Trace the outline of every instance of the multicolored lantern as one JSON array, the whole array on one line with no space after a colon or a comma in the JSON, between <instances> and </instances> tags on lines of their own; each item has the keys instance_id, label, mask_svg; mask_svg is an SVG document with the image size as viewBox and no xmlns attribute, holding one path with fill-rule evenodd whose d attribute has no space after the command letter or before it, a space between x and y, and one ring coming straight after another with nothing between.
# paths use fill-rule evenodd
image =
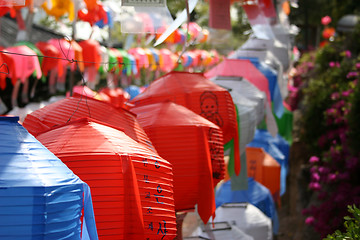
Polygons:
<instances>
[{"instance_id":1,"label":"multicolored lantern","mask_svg":"<svg viewBox=\"0 0 360 240\"><path fill-rule=\"evenodd\" d=\"M82 9L78 11L78 16L80 20L84 21L89 22L92 27L96 22L97 22L102 20L104 24L108 23L108 16L101 1L93 0L85 0L86 5L88 9Z\"/></svg>"}]
</instances>

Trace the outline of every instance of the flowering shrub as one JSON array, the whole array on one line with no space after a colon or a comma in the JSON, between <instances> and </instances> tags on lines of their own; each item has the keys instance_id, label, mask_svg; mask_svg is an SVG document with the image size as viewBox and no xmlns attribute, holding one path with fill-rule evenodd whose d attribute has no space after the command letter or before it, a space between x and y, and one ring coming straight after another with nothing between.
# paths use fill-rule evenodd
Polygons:
<instances>
[{"instance_id":1,"label":"flowering shrub","mask_svg":"<svg viewBox=\"0 0 360 240\"><path fill-rule=\"evenodd\" d=\"M298 80L304 86L302 104L302 127L301 140L306 142L313 155L309 160L309 168L311 175L308 189L315 194L317 201L302 211L307 217L305 223L310 225L324 237L341 227L343 218L347 213L347 205L360 204L360 136L360 88L358 82L360 70L360 61L359 52L349 50L347 44L340 40L327 45L316 53L316 57L313 63L314 67L311 71L311 78L302 78Z\"/></svg>"}]
</instances>

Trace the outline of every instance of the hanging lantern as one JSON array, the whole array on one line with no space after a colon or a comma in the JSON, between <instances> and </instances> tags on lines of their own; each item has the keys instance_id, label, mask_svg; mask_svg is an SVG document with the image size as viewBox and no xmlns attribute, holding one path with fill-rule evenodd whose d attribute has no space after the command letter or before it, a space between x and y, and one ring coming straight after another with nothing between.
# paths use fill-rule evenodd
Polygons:
<instances>
[{"instance_id":1,"label":"hanging lantern","mask_svg":"<svg viewBox=\"0 0 360 240\"><path fill-rule=\"evenodd\" d=\"M270 155L279 163L281 167L280 180L280 196L281 196L285 193L286 189L286 177L288 172L287 171L287 160L285 156L282 151L277 147L280 146L286 147L283 144L284 142L289 146L286 142L286 140L281 141L280 138L280 134L275 137L271 136L271 134L266 130L257 130L255 136L253 140L248 146L262 148ZM288 149L287 152L289 151Z\"/></svg>"},{"instance_id":2,"label":"hanging lantern","mask_svg":"<svg viewBox=\"0 0 360 240\"><path fill-rule=\"evenodd\" d=\"M75 11L74 2L71 0L53 0L49 1L43 1L45 2L41 6L48 15L54 16L57 21L59 21L60 17L61 17L67 14L70 21L74 21Z\"/></svg>"},{"instance_id":3,"label":"hanging lantern","mask_svg":"<svg viewBox=\"0 0 360 240\"><path fill-rule=\"evenodd\" d=\"M23 45L21 46L16 46L5 48L1 54L1 56L7 64L9 68L9 73L8 77L12 79L13 86L15 85L17 80L20 79L22 83L25 83L26 79L32 75L35 70L36 74L36 77L39 78L43 75L41 70L39 61L35 52L27 46ZM31 55L29 56L22 56L24 55Z\"/></svg>"},{"instance_id":4,"label":"hanging lantern","mask_svg":"<svg viewBox=\"0 0 360 240\"><path fill-rule=\"evenodd\" d=\"M92 27L97 21L103 20L104 24L107 24L108 22L107 12L105 11L104 6L103 6L101 1L88 1L86 0L85 2L87 7L86 9L82 9L78 11L78 16L80 20L84 21L89 22Z\"/></svg>"},{"instance_id":5,"label":"hanging lantern","mask_svg":"<svg viewBox=\"0 0 360 240\"><path fill-rule=\"evenodd\" d=\"M221 129L217 126L199 115L184 107L170 102L164 102L131 108L137 115L139 121L161 156L167 159L173 165L174 177L174 191L175 207L177 211L182 211L192 209L198 203L198 209L201 219L206 223L215 210L214 199L214 188L219 181L223 179L224 175L223 142Z\"/></svg>"},{"instance_id":6,"label":"hanging lantern","mask_svg":"<svg viewBox=\"0 0 360 240\"><path fill-rule=\"evenodd\" d=\"M216 215L215 220L218 222L227 222L232 223L242 231L250 236L255 240L273 240L272 224L271 219L264 214L260 209L249 203L245 202L237 203L226 203L222 205L216 209Z\"/></svg>"},{"instance_id":7,"label":"hanging lantern","mask_svg":"<svg viewBox=\"0 0 360 240\"><path fill-rule=\"evenodd\" d=\"M131 85L129 86L124 89L130 96L130 100L134 98L141 93L140 87L139 87L135 85Z\"/></svg>"},{"instance_id":8,"label":"hanging lantern","mask_svg":"<svg viewBox=\"0 0 360 240\"><path fill-rule=\"evenodd\" d=\"M270 154L266 153L264 149L260 148L252 147L247 147L246 149L248 176L253 178L257 181L262 184L269 189L275 201L280 201L280 173L281 169L280 165Z\"/></svg>"},{"instance_id":9,"label":"hanging lantern","mask_svg":"<svg viewBox=\"0 0 360 240\"><path fill-rule=\"evenodd\" d=\"M0 239L12 240L19 239L79 239L85 238L85 233L81 229L83 216L83 225L87 230L89 239L94 240L98 239L94 220L91 198L88 186L76 176L73 172L21 126L17 117L0 117L0 230ZM84 210L84 216L81 215Z\"/></svg>"},{"instance_id":10,"label":"hanging lantern","mask_svg":"<svg viewBox=\"0 0 360 240\"><path fill-rule=\"evenodd\" d=\"M48 40L48 44L49 43L58 49L63 59L60 60L61 65L63 66L64 72L65 74L66 72L66 68L69 64L71 66L70 70L74 71L76 69L76 65L77 63L80 70L81 71L85 70L84 69L83 59L82 54L82 48L74 41L69 41L65 39L52 39Z\"/></svg>"},{"instance_id":11,"label":"hanging lantern","mask_svg":"<svg viewBox=\"0 0 360 240\"><path fill-rule=\"evenodd\" d=\"M83 97L96 99L98 100L102 100L102 99L98 92L94 91L88 87L86 86L82 86L78 85L73 87L73 96ZM70 92L67 92L66 96L70 96Z\"/></svg>"},{"instance_id":12,"label":"hanging lantern","mask_svg":"<svg viewBox=\"0 0 360 240\"><path fill-rule=\"evenodd\" d=\"M269 83L266 77L258 70L256 68L249 60L245 59L224 59L220 64L208 71L205 75L208 78L212 78L217 76L230 77L243 77L249 81L261 91L266 94L268 103L271 105L271 100L269 88Z\"/></svg>"},{"instance_id":13,"label":"hanging lantern","mask_svg":"<svg viewBox=\"0 0 360 240\"><path fill-rule=\"evenodd\" d=\"M121 108L116 108L111 105L101 101L90 98L86 99L79 97L69 97L49 105L43 108L33 112L27 116L24 122L24 126L29 132L35 136L51 127L84 117L91 117L98 120L124 129L124 132L130 137L155 152L156 152L152 144L144 131L140 126L136 119L136 117L133 113Z\"/></svg>"},{"instance_id":14,"label":"hanging lantern","mask_svg":"<svg viewBox=\"0 0 360 240\"><path fill-rule=\"evenodd\" d=\"M245 155L246 145L253 140L256 128L256 121L257 123L255 107L257 104L242 96L238 93L234 91L230 91L233 100L236 107L237 117L239 132L239 140L240 144L239 149L241 156L241 165L242 167L239 176L234 176L234 151L232 142L228 143L224 146L225 150L230 149L229 157L231 159L228 163L228 171L229 177L236 177L238 181L233 181L233 186L237 185L239 185L235 188L246 189L247 187L247 180L248 176L247 171L246 153Z\"/></svg>"},{"instance_id":15,"label":"hanging lantern","mask_svg":"<svg viewBox=\"0 0 360 240\"><path fill-rule=\"evenodd\" d=\"M211 79L211 81L212 81L220 86L225 87L223 88L231 89L232 92L236 92L243 97L247 98L247 99L256 104L255 106L256 112L256 121L257 119L256 125L260 124L263 120L265 116L265 110L266 98L265 93L264 93L258 89L252 84L247 80L241 77L226 77L218 76Z\"/></svg>"},{"instance_id":16,"label":"hanging lantern","mask_svg":"<svg viewBox=\"0 0 360 240\"><path fill-rule=\"evenodd\" d=\"M130 99L130 95L124 90L120 88L110 89L112 88L104 88L100 90L99 93L103 93L107 95L110 99L110 102L114 107L119 108L124 107L126 102Z\"/></svg>"},{"instance_id":17,"label":"hanging lantern","mask_svg":"<svg viewBox=\"0 0 360 240\"><path fill-rule=\"evenodd\" d=\"M61 56L59 50L55 47L49 43L45 42L37 42L36 45L45 57L46 56L50 56L50 58L43 58L43 61L41 65L43 74L47 76L49 71L53 69L57 69L58 70L58 74L61 75L63 74L62 70L63 70L60 66L60 59L59 59Z\"/></svg>"},{"instance_id":18,"label":"hanging lantern","mask_svg":"<svg viewBox=\"0 0 360 240\"><path fill-rule=\"evenodd\" d=\"M202 74L183 72L170 72L151 83L147 89L141 94L134 98L131 102L138 106L163 101L169 100L186 107L217 125L223 130L224 142L225 144L234 138L235 163L235 172L238 176L240 169L239 139L235 108L231 97L228 91L205 78Z\"/></svg>"},{"instance_id":19,"label":"hanging lantern","mask_svg":"<svg viewBox=\"0 0 360 240\"><path fill-rule=\"evenodd\" d=\"M12 46L4 49L1 55L2 60L8 65L8 76L12 81L13 86L11 101L13 107L19 106L17 101L21 83L23 84L21 98L23 103L29 103L28 95L29 83L28 78L34 73L36 73L36 78L39 79L41 78L42 74L39 61L37 55L33 50L26 46ZM5 80L2 85L5 85ZM29 54L31 56L25 56Z\"/></svg>"},{"instance_id":20,"label":"hanging lantern","mask_svg":"<svg viewBox=\"0 0 360 240\"><path fill-rule=\"evenodd\" d=\"M216 192L216 206L218 207L226 203L242 203L247 202L255 206L263 212L267 216L272 219L272 228L274 234L278 234L279 226L279 221L277 212L275 204L271 193L268 188L253 179L249 177L248 180L248 189L239 191L233 191L232 186L232 182L228 181L219 186Z\"/></svg>"},{"instance_id":21,"label":"hanging lantern","mask_svg":"<svg viewBox=\"0 0 360 240\"><path fill-rule=\"evenodd\" d=\"M40 141L78 175L91 186L94 203L95 218L100 239L174 239L176 232L176 227L172 183L172 167L168 162L127 136L123 131L90 119L80 119L61 126L56 127L37 136Z\"/></svg>"},{"instance_id":22,"label":"hanging lantern","mask_svg":"<svg viewBox=\"0 0 360 240\"><path fill-rule=\"evenodd\" d=\"M83 50L83 54L84 66L87 67L91 67L95 66L97 70L100 67L102 59L101 58L101 54L100 45L98 41L91 39L87 39L89 40L84 40L79 42L78 44L80 45Z\"/></svg>"}]
</instances>

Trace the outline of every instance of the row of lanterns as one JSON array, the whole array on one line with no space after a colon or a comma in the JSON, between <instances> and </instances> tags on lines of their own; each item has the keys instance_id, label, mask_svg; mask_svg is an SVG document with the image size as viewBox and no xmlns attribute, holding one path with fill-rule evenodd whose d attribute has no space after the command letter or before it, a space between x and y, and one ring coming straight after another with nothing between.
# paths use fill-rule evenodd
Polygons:
<instances>
[{"instance_id":1,"label":"row of lanterns","mask_svg":"<svg viewBox=\"0 0 360 240\"><path fill-rule=\"evenodd\" d=\"M271 119L268 105L273 102L268 89L264 89L266 94L255 87L251 90L256 93L251 101L239 91L229 91L207 79L203 75L185 72L171 72L155 80L144 92L131 100L131 104L124 103L128 98L125 93L114 89L105 89L101 91L109 103L84 95L85 87L78 93L33 112L26 117L23 126L64 163L79 177L91 187L97 233L100 239L126 239L130 238L173 239L176 235L176 213L194 209L195 205L202 220L205 224L215 212L216 207L214 187L225 177L242 177L244 183L250 175L267 186L276 201L280 193L280 164L259 148L245 147L254 137L256 125L265 117ZM226 172L224 158L224 145L231 149L232 156ZM244 79L236 81L254 86L259 79ZM95 223L86 230L94 234ZM267 124L271 127L271 120L267 120Z\"/></svg>"}]
</instances>

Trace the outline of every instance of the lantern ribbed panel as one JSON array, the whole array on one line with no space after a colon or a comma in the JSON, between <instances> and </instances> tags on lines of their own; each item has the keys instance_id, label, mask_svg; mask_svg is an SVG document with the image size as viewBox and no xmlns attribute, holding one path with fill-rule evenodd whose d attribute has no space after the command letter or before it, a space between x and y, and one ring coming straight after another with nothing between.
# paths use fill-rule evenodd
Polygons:
<instances>
[{"instance_id":1,"label":"lantern ribbed panel","mask_svg":"<svg viewBox=\"0 0 360 240\"><path fill-rule=\"evenodd\" d=\"M175 207L177 211L193 209L195 205L204 206L203 197L207 195L209 203L213 199L213 195L205 189L213 189L216 183L224 177L224 158L222 132L219 127L202 117L182 106L169 102L136 107L131 110L137 113L139 122L143 127L161 156L168 160L173 165L174 177L174 191ZM204 182L204 179L209 179L209 182ZM210 164L210 168L206 167Z\"/></svg>"},{"instance_id":2,"label":"lantern ribbed panel","mask_svg":"<svg viewBox=\"0 0 360 240\"><path fill-rule=\"evenodd\" d=\"M18 117L0 117L0 235L0 239L5 240L32 239L41 239L45 240L58 239L79 240L81 235L81 221L83 206L84 183L64 164L21 126L18 122Z\"/></svg>"},{"instance_id":3,"label":"lantern ribbed panel","mask_svg":"<svg viewBox=\"0 0 360 240\"><path fill-rule=\"evenodd\" d=\"M173 195L173 178L171 164L144 146L138 143L126 135L123 131L93 120L81 119L50 130L39 135L38 139L53 152L76 173L88 182L92 189L96 223L100 239L144 239L141 235L141 229L145 229L143 235L150 239L173 239L176 235L176 222ZM124 167L125 162L135 169L132 178ZM143 218L139 227L139 217ZM139 202L139 206L135 204L137 198ZM135 216L140 212L140 217Z\"/></svg>"},{"instance_id":4,"label":"lantern ribbed panel","mask_svg":"<svg viewBox=\"0 0 360 240\"><path fill-rule=\"evenodd\" d=\"M54 126L65 124L66 122L75 120L84 117L90 117L117 127L123 128L126 134L136 141L146 146L156 152L156 151L153 147L151 142L144 131L138 123L134 114L122 108L116 108L109 104L95 99L88 98L84 97L70 97L56 102L33 112L27 116L23 124L28 131L35 136L44 131L45 131Z\"/></svg>"}]
</instances>

